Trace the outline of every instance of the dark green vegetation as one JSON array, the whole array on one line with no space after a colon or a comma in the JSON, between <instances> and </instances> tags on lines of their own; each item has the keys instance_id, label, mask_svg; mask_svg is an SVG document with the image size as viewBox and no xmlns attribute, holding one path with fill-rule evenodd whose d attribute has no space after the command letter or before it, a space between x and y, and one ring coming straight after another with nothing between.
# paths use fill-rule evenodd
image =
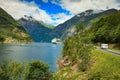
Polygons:
<instances>
[{"instance_id":1,"label":"dark green vegetation","mask_svg":"<svg viewBox=\"0 0 120 80\"><path fill-rule=\"evenodd\" d=\"M0 42L13 43L14 42L18 43L16 42L24 42L31 41L31 40L28 34L26 33L24 28L19 24L6 12L1 8L0 9Z\"/></svg>"},{"instance_id":2,"label":"dark green vegetation","mask_svg":"<svg viewBox=\"0 0 120 80\"><path fill-rule=\"evenodd\" d=\"M12 62L6 63L4 63L0 64L0 80L49 80L51 78L51 74L48 69L49 68L48 65L40 61L33 61L29 63L20 63L13 61Z\"/></svg>"},{"instance_id":3,"label":"dark green vegetation","mask_svg":"<svg viewBox=\"0 0 120 80\"><path fill-rule=\"evenodd\" d=\"M93 34L93 36L92 41L96 43L96 42L109 43L119 43L120 45L120 11L117 12L106 17L102 18L98 21L93 24L90 30L91 34Z\"/></svg>"},{"instance_id":4,"label":"dark green vegetation","mask_svg":"<svg viewBox=\"0 0 120 80\"><path fill-rule=\"evenodd\" d=\"M91 42L91 38L90 40L91 37L84 29L83 23L82 25L81 23L77 25L77 27L76 34L73 36L67 38L64 43L63 52L63 57L68 56L68 57L70 60L71 62L72 60L72 66L75 62L75 64L78 63L79 63L78 66L79 64L79 69L83 70L81 71L86 71L89 67L90 63L89 65L90 61L91 53L90 52L92 49L93 48Z\"/></svg>"}]
</instances>

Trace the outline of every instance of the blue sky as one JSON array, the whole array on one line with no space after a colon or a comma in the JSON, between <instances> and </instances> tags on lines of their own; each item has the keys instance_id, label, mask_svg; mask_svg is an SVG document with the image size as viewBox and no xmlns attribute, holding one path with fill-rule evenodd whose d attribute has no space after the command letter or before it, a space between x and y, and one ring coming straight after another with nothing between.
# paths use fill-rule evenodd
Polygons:
<instances>
[{"instance_id":1,"label":"blue sky","mask_svg":"<svg viewBox=\"0 0 120 80\"><path fill-rule=\"evenodd\" d=\"M18 20L19 19L25 15L32 16L36 19L42 21L47 24L53 25L55 26L64 22L72 17L77 14L86 10L91 9L96 10L94 11L104 10L112 8L120 9L120 0L0 0L0 7L1 7L14 17L14 18Z\"/></svg>"},{"instance_id":2,"label":"blue sky","mask_svg":"<svg viewBox=\"0 0 120 80\"><path fill-rule=\"evenodd\" d=\"M39 8L43 10L49 15L51 15L63 13L67 16L71 16L72 18L72 14L69 12L71 11L69 11L65 9L64 9L59 5L57 4L60 4L60 0L55 0L56 3L51 2L51 0L21 0L21 1L25 2L23 1L30 2L35 2L36 6L37 4ZM62 19L59 17L51 17L51 19L54 21ZM56 25L59 23L46 23L52 25ZM30 15L34 17L34 16L30 14Z\"/></svg>"},{"instance_id":3,"label":"blue sky","mask_svg":"<svg viewBox=\"0 0 120 80\"><path fill-rule=\"evenodd\" d=\"M64 9L63 10L61 6L57 5L52 3L51 0L22 0L20 1L25 1L30 2L34 1L39 7L40 8L44 10L49 14L53 14L64 13L68 15L70 14L70 11ZM61 0L59 0L59 1L60 1ZM46 1L48 2L45 2ZM59 2L58 1L58 3L59 3Z\"/></svg>"}]
</instances>

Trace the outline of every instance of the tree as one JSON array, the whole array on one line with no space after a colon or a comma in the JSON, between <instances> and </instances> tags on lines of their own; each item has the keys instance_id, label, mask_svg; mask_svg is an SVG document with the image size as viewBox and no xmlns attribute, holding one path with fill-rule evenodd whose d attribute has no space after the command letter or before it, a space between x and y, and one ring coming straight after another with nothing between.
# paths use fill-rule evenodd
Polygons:
<instances>
[{"instance_id":1,"label":"tree","mask_svg":"<svg viewBox=\"0 0 120 80\"><path fill-rule=\"evenodd\" d=\"M29 63L28 68L25 74L25 80L49 80L50 76L50 72L47 70L49 69L48 65L43 63L44 62L38 61L33 61Z\"/></svg>"},{"instance_id":2,"label":"tree","mask_svg":"<svg viewBox=\"0 0 120 80\"><path fill-rule=\"evenodd\" d=\"M5 39L1 36L0 37L0 42L2 42L3 43Z\"/></svg>"},{"instance_id":3,"label":"tree","mask_svg":"<svg viewBox=\"0 0 120 80\"><path fill-rule=\"evenodd\" d=\"M88 69L90 64L88 63L90 63L91 55L91 51L93 47L91 43L91 34L89 34L87 30L83 30L83 26L81 23L80 26L77 26L77 34L76 34L73 36L67 38L64 43L63 52L63 57L68 56L71 62L72 61L74 63L79 63L80 66L79 67L81 71L84 71ZM79 32L80 30L80 34Z\"/></svg>"},{"instance_id":4,"label":"tree","mask_svg":"<svg viewBox=\"0 0 120 80\"><path fill-rule=\"evenodd\" d=\"M12 62L7 62L7 63L5 62L1 63L0 66L0 80L49 80L52 76L48 69L49 68L48 65L40 61L33 61L29 63L28 62L26 63L19 63L15 61L10 61Z\"/></svg>"},{"instance_id":5,"label":"tree","mask_svg":"<svg viewBox=\"0 0 120 80\"><path fill-rule=\"evenodd\" d=\"M4 62L1 64L0 65L0 80L19 80L21 77L22 73L24 69L23 65L14 61L8 63Z\"/></svg>"},{"instance_id":6,"label":"tree","mask_svg":"<svg viewBox=\"0 0 120 80\"><path fill-rule=\"evenodd\" d=\"M93 24L90 28L91 32L90 30L90 34L93 34L93 36L92 40L95 44L96 42L107 43L115 43L120 44L119 37L120 39L119 31L120 33L120 11L119 11L115 13L107 16L103 18L102 18L96 22L94 23Z\"/></svg>"},{"instance_id":7,"label":"tree","mask_svg":"<svg viewBox=\"0 0 120 80\"><path fill-rule=\"evenodd\" d=\"M76 31L77 33L83 30L84 28L84 24L82 23L78 23L76 26Z\"/></svg>"}]
</instances>

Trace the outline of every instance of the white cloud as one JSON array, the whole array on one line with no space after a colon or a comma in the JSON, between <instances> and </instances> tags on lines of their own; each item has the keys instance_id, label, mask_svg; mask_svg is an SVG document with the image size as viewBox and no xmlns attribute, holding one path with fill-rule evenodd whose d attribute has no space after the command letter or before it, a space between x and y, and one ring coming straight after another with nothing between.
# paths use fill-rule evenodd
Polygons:
<instances>
[{"instance_id":1,"label":"white cloud","mask_svg":"<svg viewBox=\"0 0 120 80\"><path fill-rule=\"evenodd\" d=\"M55 20L54 24L57 25L57 23L64 23L64 22L74 16L72 15L67 15L64 13L57 13L59 14L54 14L50 16L54 19L55 19Z\"/></svg>"},{"instance_id":2,"label":"white cloud","mask_svg":"<svg viewBox=\"0 0 120 80\"><path fill-rule=\"evenodd\" d=\"M70 18L71 18L71 16L63 14L64 13L60 13L55 15L50 15L48 14L43 10L38 7L38 5L37 5L33 2L29 2L29 3L24 1L22 2L18 0L0 0L0 7L1 7L11 15L17 20L24 16L25 15L31 16L32 15L35 19L40 20L44 22L49 24L53 24L55 26L61 23L62 23ZM59 16L59 20L53 20L53 18L58 18ZM49 0L45 0L43 1L47 1Z\"/></svg>"},{"instance_id":3,"label":"white cloud","mask_svg":"<svg viewBox=\"0 0 120 80\"><path fill-rule=\"evenodd\" d=\"M24 1L22 2L18 0L0 0L0 7L1 7L16 19L19 19L25 15L29 15L28 16L32 15L35 19L40 20L46 23L56 25L60 24L60 23L65 21L67 19L62 19L65 17L66 18L68 18L67 14L66 16L65 14L63 18L61 16L59 20L52 20L53 17L56 18L54 17L56 16L52 16L48 14L43 10L38 7L38 5L37 5L33 2L29 2L29 3Z\"/></svg>"},{"instance_id":4,"label":"white cloud","mask_svg":"<svg viewBox=\"0 0 120 80\"><path fill-rule=\"evenodd\" d=\"M48 3L48 0L42 0L43 2Z\"/></svg>"},{"instance_id":5,"label":"white cloud","mask_svg":"<svg viewBox=\"0 0 120 80\"><path fill-rule=\"evenodd\" d=\"M38 7L34 2L30 2L30 3L23 1L25 2L21 2L18 0L1 0L0 4L0 8L1 7L14 17L16 19L18 19L24 16L25 15L33 15L34 17L35 18L39 20L41 20L47 23L50 22L48 23L52 23L51 17L43 10L38 8ZM39 12L40 13L37 12L38 10Z\"/></svg>"},{"instance_id":6,"label":"white cloud","mask_svg":"<svg viewBox=\"0 0 120 80\"><path fill-rule=\"evenodd\" d=\"M45 10L40 9L38 5L37 5L33 2L28 2L22 1L22 2L19 0L0 0L0 7L1 7L5 10L16 19L18 19L24 16L25 15L31 15L38 20L40 20L46 23L55 25L55 26L62 23L67 20L71 18L72 16L86 10L91 9L101 9L105 10L107 8L118 8L119 5L120 7L120 3L118 3L114 0L60 0L62 1L58 0L51 0L51 3L58 5L60 5L62 8L67 10L71 12L73 15L67 15L64 13L53 14L51 15L47 14ZM47 0L43 0L41 1L48 2L48 0Z\"/></svg>"},{"instance_id":7,"label":"white cloud","mask_svg":"<svg viewBox=\"0 0 120 80\"><path fill-rule=\"evenodd\" d=\"M118 7L120 4L119 2L118 4L116 0L61 0L61 4L58 5L62 6L62 8L67 10L71 12L73 14L77 14L84 11L89 9L100 10L106 10L106 8L114 8L118 9L120 7Z\"/></svg>"},{"instance_id":8,"label":"white cloud","mask_svg":"<svg viewBox=\"0 0 120 80\"><path fill-rule=\"evenodd\" d=\"M54 4L59 5L60 0L51 0L51 3Z\"/></svg>"}]
</instances>

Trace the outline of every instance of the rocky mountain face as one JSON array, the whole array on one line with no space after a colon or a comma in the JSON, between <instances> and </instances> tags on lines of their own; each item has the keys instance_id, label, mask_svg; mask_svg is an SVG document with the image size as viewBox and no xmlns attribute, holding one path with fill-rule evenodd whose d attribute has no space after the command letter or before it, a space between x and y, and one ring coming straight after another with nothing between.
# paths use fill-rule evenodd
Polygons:
<instances>
[{"instance_id":1,"label":"rocky mountain face","mask_svg":"<svg viewBox=\"0 0 120 80\"><path fill-rule=\"evenodd\" d=\"M25 15L25 17L18 20L19 23L23 25L25 29L30 35L35 42L48 42L49 41L49 37L47 37L48 33L53 29L47 28L47 27L42 24L44 23L40 23L42 22L36 20L29 16L26 17Z\"/></svg>"},{"instance_id":2,"label":"rocky mountain face","mask_svg":"<svg viewBox=\"0 0 120 80\"><path fill-rule=\"evenodd\" d=\"M4 10L1 8L0 9L0 42L9 43L20 43L31 42L32 40L28 34L26 32L23 26L16 22L16 20Z\"/></svg>"},{"instance_id":3,"label":"rocky mountain face","mask_svg":"<svg viewBox=\"0 0 120 80\"><path fill-rule=\"evenodd\" d=\"M36 20L29 16L25 16L25 17L20 19L20 20L17 21L24 26L24 28L30 35L35 42L51 42L52 39L56 37L57 38L61 38L62 40L66 39L67 36L72 35L75 33L75 27L77 23L82 23L86 26L84 27L89 27L91 24L97 20L101 19L100 18L113 13L117 12L117 10L115 9L108 9L110 10L102 11L97 11L97 12L93 10L88 10L84 12L80 13L76 15L70 19L61 24L60 24L54 28L52 29L49 28L45 26L43 22L39 21Z\"/></svg>"},{"instance_id":4,"label":"rocky mountain face","mask_svg":"<svg viewBox=\"0 0 120 80\"><path fill-rule=\"evenodd\" d=\"M79 14L76 15L62 24L61 24L57 26L49 33L49 36L52 40L52 38L56 37L60 38L64 40L68 35L73 34L74 34L75 29L75 25L78 23L82 23L86 26L89 26L91 21L94 19L95 19L102 16L109 15L109 14L117 12L117 10L115 9L111 9L104 11L96 12L92 10L88 10Z\"/></svg>"}]
</instances>

